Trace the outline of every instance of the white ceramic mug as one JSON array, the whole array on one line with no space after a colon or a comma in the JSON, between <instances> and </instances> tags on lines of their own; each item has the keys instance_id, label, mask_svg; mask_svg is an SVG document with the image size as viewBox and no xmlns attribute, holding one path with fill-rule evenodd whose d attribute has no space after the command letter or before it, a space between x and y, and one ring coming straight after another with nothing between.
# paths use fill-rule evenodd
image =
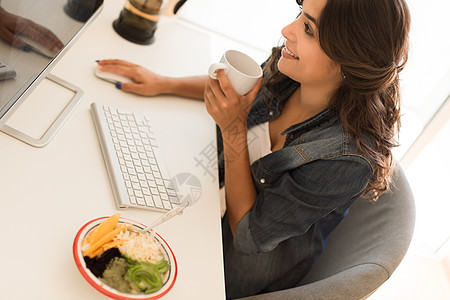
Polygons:
<instances>
[{"instance_id":1,"label":"white ceramic mug","mask_svg":"<svg viewBox=\"0 0 450 300\"><path fill-rule=\"evenodd\" d=\"M226 76L235 90L240 95L245 95L254 87L263 73L259 64L246 54L235 50L229 50L224 53L221 59L220 63L213 63L210 67L208 73L211 78L218 79L215 72L219 69L224 69Z\"/></svg>"}]
</instances>

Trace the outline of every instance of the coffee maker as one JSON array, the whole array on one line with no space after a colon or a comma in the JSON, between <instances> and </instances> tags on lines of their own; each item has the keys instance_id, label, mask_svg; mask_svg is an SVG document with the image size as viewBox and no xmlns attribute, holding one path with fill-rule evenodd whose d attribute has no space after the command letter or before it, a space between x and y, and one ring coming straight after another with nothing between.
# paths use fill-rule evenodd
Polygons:
<instances>
[{"instance_id":1,"label":"coffee maker","mask_svg":"<svg viewBox=\"0 0 450 300\"><path fill-rule=\"evenodd\" d=\"M66 14L72 18L78 21L82 22L86 22L103 2L103 0L68 0L63 8Z\"/></svg>"},{"instance_id":2,"label":"coffee maker","mask_svg":"<svg viewBox=\"0 0 450 300\"><path fill-rule=\"evenodd\" d=\"M125 4L118 18L113 22L113 26L116 32L123 37L131 42L143 45L148 45L154 43L154 34L156 30L158 21L160 16L160 10L164 0L126 0ZM179 0L174 8L174 14L176 14L179 9L187 0Z\"/></svg>"}]
</instances>

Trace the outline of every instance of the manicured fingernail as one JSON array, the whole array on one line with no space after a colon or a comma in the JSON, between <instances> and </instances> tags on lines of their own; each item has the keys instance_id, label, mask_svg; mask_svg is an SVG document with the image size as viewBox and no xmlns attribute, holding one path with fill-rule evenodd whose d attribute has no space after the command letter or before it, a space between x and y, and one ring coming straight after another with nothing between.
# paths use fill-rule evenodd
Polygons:
<instances>
[{"instance_id":1,"label":"manicured fingernail","mask_svg":"<svg viewBox=\"0 0 450 300\"><path fill-rule=\"evenodd\" d=\"M121 90L122 86L122 84L121 83L117 83L116 86L117 89Z\"/></svg>"},{"instance_id":2,"label":"manicured fingernail","mask_svg":"<svg viewBox=\"0 0 450 300\"><path fill-rule=\"evenodd\" d=\"M96 63L97 61L97 63L101 61L102 60L95 60Z\"/></svg>"},{"instance_id":3,"label":"manicured fingernail","mask_svg":"<svg viewBox=\"0 0 450 300\"><path fill-rule=\"evenodd\" d=\"M21 48L23 51L28 52L32 49L27 45L23 45Z\"/></svg>"}]
</instances>

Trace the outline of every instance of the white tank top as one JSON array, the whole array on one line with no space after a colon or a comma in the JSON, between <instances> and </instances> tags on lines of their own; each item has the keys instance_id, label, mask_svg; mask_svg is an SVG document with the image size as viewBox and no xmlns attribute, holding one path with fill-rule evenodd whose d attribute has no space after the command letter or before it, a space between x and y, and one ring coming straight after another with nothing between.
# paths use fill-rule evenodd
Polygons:
<instances>
[{"instance_id":1,"label":"white tank top","mask_svg":"<svg viewBox=\"0 0 450 300\"><path fill-rule=\"evenodd\" d=\"M269 129L269 124L270 123L266 122L255 126L248 130L247 139L248 148L250 161L250 166L255 161L264 156L271 153L271 145Z\"/></svg>"}]
</instances>

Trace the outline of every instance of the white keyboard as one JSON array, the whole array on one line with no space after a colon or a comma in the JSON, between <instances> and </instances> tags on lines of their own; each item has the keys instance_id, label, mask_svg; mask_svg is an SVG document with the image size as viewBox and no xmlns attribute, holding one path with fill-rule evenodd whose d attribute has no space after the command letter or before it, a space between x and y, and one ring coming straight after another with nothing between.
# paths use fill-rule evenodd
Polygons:
<instances>
[{"instance_id":1,"label":"white keyboard","mask_svg":"<svg viewBox=\"0 0 450 300\"><path fill-rule=\"evenodd\" d=\"M91 109L104 158L118 209L125 209L129 207L134 207L162 211L168 211L178 204L179 200L168 172L163 157L157 144L157 140L146 116L139 114L125 111L97 103L91 103Z\"/></svg>"}]
</instances>

